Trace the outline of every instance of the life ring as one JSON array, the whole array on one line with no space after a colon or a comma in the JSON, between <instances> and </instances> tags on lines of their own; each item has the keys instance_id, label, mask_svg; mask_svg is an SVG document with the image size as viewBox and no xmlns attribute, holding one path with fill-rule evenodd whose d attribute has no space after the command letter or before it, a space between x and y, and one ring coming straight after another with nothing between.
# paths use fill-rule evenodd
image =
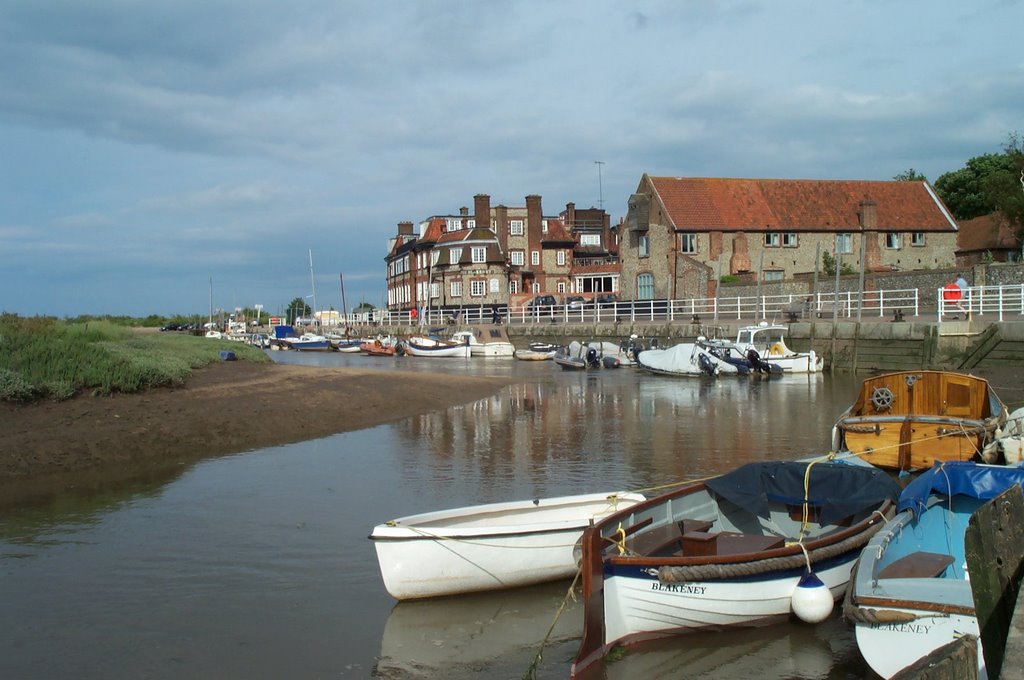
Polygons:
<instances>
[{"instance_id":1,"label":"life ring","mask_svg":"<svg viewBox=\"0 0 1024 680\"><path fill-rule=\"evenodd\" d=\"M785 354L785 350L781 343L777 342L770 346L769 352L769 356L782 356Z\"/></svg>"}]
</instances>

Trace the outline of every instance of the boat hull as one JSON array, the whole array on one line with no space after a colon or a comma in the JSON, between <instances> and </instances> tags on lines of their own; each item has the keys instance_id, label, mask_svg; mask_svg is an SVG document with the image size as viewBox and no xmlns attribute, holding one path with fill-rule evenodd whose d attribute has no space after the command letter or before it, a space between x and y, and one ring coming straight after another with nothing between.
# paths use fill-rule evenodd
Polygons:
<instances>
[{"instance_id":1,"label":"boat hull","mask_svg":"<svg viewBox=\"0 0 1024 680\"><path fill-rule=\"evenodd\" d=\"M410 356L423 357L448 358L450 357L461 358L469 358L471 355L469 345L464 344L452 346L425 346L408 342L403 345L405 350Z\"/></svg>"},{"instance_id":2,"label":"boat hull","mask_svg":"<svg viewBox=\"0 0 1024 680\"><path fill-rule=\"evenodd\" d=\"M583 531L595 519L645 500L641 494L618 493L581 495L467 507L407 517L376 526L371 534L385 587L398 600L416 599L523 586L571 577L577 570L574 548Z\"/></svg>"},{"instance_id":3,"label":"boat hull","mask_svg":"<svg viewBox=\"0 0 1024 680\"><path fill-rule=\"evenodd\" d=\"M913 620L879 623L858 623L855 627L855 637L862 656L875 673L884 678L889 678L937 649L966 635L980 636L976 616L959 614L943 614L905 607L883 607L875 610L883 615L902 614ZM979 678L985 678L984 659L979 638L978 646Z\"/></svg>"}]
</instances>

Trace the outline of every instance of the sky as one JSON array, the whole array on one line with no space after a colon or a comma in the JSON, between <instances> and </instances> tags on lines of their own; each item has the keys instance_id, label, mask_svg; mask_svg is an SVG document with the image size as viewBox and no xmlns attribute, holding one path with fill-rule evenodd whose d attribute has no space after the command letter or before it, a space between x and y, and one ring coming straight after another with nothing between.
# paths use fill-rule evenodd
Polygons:
<instances>
[{"instance_id":1,"label":"sky","mask_svg":"<svg viewBox=\"0 0 1024 680\"><path fill-rule=\"evenodd\" d=\"M1024 6L1019 0L656 0L505 0L353 2L346 0L3 0L0 17L0 311L25 315L187 315L259 305L272 313L315 291L318 307L341 309L342 279L347 306L385 301L385 254L399 223L472 208L474 194L489 194L492 205L523 206L526 194L541 194L545 215L556 215L571 201L579 207L603 206L617 223L643 173L665 176L887 180L913 167L933 182L977 155L1001 152L1011 132L1024 132L1024 51L1018 46Z\"/></svg>"}]
</instances>

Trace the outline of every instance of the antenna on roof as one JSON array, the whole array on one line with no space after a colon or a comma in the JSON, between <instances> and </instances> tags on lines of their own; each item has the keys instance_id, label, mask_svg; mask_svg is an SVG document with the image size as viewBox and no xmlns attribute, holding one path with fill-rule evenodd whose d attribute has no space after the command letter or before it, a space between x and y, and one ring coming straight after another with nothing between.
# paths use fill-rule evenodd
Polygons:
<instances>
[{"instance_id":1,"label":"antenna on roof","mask_svg":"<svg viewBox=\"0 0 1024 680\"><path fill-rule=\"evenodd\" d=\"M602 175L602 171L601 166L605 163L602 161L594 161L598 168L599 178L599 208L603 210L603 190Z\"/></svg>"}]
</instances>

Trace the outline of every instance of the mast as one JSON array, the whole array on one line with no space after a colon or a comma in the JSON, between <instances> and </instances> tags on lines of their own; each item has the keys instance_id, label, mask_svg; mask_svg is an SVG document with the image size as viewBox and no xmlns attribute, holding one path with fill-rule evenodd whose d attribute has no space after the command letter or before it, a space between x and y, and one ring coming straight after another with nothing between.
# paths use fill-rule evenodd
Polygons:
<instances>
[{"instance_id":1,"label":"mast","mask_svg":"<svg viewBox=\"0 0 1024 680\"><path fill-rule=\"evenodd\" d=\"M212 277L210 277L209 282L209 317L208 322L212 324L213 302L213 292Z\"/></svg>"},{"instance_id":2,"label":"mast","mask_svg":"<svg viewBox=\"0 0 1024 680\"><path fill-rule=\"evenodd\" d=\"M313 268L312 252L310 248L309 253L309 260L313 303L312 316L314 319L317 311L317 305L315 284L315 280Z\"/></svg>"},{"instance_id":3,"label":"mast","mask_svg":"<svg viewBox=\"0 0 1024 680\"><path fill-rule=\"evenodd\" d=\"M347 304L346 304L344 287L343 278L343 273L339 273L340 289L342 308L341 312L343 320L347 314Z\"/></svg>"}]
</instances>

